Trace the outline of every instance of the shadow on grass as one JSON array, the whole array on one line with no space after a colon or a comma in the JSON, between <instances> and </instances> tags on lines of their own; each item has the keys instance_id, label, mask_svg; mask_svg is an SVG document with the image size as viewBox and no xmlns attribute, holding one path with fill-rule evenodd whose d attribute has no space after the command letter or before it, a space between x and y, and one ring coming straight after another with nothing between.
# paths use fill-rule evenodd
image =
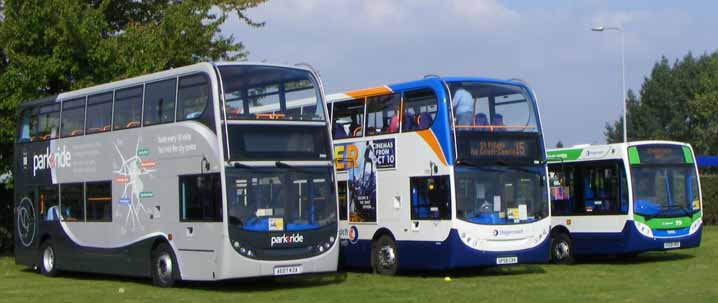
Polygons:
<instances>
[{"instance_id":1,"label":"shadow on grass","mask_svg":"<svg viewBox=\"0 0 718 303\"><path fill-rule=\"evenodd\" d=\"M667 252L648 252L636 255L603 256L583 256L576 259L576 265L585 264L620 265L665 262L684 260L695 258L693 254L670 252L666 251Z\"/></svg>"},{"instance_id":2,"label":"shadow on grass","mask_svg":"<svg viewBox=\"0 0 718 303\"><path fill-rule=\"evenodd\" d=\"M269 291L278 289L308 288L342 283L347 277L347 273L343 272L327 273L292 276L232 279L216 281L180 281L173 287L180 288L213 291L242 292ZM147 286L153 286L151 278L145 277L139 277L121 276L106 274L61 271L55 279L93 280L98 281L128 283ZM35 274L41 276L39 272L31 268L24 268L23 272Z\"/></svg>"},{"instance_id":3,"label":"shadow on grass","mask_svg":"<svg viewBox=\"0 0 718 303\"><path fill-rule=\"evenodd\" d=\"M479 267L474 267L446 270L407 270L397 273L398 276L413 277L443 277L447 276L460 278L465 277L495 276L512 275L540 274L546 272L539 264L522 264L520 265L497 266ZM371 273L371 271L351 268L349 269L343 269L343 271L358 273Z\"/></svg>"}]
</instances>

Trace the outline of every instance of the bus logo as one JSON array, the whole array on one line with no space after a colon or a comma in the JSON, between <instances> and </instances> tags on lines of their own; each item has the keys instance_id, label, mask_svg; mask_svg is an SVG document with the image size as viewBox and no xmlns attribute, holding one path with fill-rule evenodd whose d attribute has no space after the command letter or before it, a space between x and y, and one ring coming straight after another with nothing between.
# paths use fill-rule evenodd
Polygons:
<instances>
[{"instance_id":1,"label":"bus logo","mask_svg":"<svg viewBox=\"0 0 718 303\"><path fill-rule=\"evenodd\" d=\"M36 231L36 216L33 204L29 198L25 197L21 201L18 208L17 215L17 221L18 235L21 242L25 247L29 247L33 242Z\"/></svg>"},{"instance_id":2,"label":"bus logo","mask_svg":"<svg viewBox=\"0 0 718 303\"><path fill-rule=\"evenodd\" d=\"M58 148L55 152L51 152L50 148L46 148L45 154L37 155L33 156L33 176L36 176L36 170L54 169L59 166L60 168L71 167L71 153L66 150L66 146L63 146L62 149Z\"/></svg>"},{"instance_id":3,"label":"bus logo","mask_svg":"<svg viewBox=\"0 0 718 303\"><path fill-rule=\"evenodd\" d=\"M304 238L303 235L299 234L290 234L292 235L282 234L284 235L271 237L270 242L270 247L274 247L276 245L288 244L290 245L292 244L303 243Z\"/></svg>"},{"instance_id":4,"label":"bus logo","mask_svg":"<svg viewBox=\"0 0 718 303\"><path fill-rule=\"evenodd\" d=\"M351 226L350 230L349 228L348 237L349 241L351 244L355 244L358 242L359 238L359 234L358 230L356 226Z\"/></svg>"}]
</instances>

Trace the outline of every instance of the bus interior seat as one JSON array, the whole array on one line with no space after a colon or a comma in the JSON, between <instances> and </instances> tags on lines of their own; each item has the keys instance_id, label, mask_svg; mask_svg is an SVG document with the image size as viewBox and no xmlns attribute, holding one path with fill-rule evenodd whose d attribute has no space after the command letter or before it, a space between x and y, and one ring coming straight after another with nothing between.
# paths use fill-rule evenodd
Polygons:
<instances>
[{"instance_id":1,"label":"bus interior seat","mask_svg":"<svg viewBox=\"0 0 718 303\"><path fill-rule=\"evenodd\" d=\"M430 114L426 112L421 112L417 117L417 129L425 129L429 128L432 124L433 120Z\"/></svg>"},{"instance_id":2,"label":"bus interior seat","mask_svg":"<svg viewBox=\"0 0 718 303\"><path fill-rule=\"evenodd\" d=\"M475 116L474 125L480 126L484 126L488 125L488 119L485 113L477 113Z\"/></svg>"},{"instance_id":3,"label":"bus interior seat","mask_svg":"<svg viewBox=\"0 0 718 303\"><path fill-rule=\"evenodd\" d=\"M362 135L362 128L361 126L357 126L353 129L352 133L352 137L357 137Z\"/></svg>"},{"instance_id":4,"label":"bus interior seat","mask_svg":"<svg viewBox=\"0 0 718 303\"><path fill-rule=\"evenodd\" d=\"M492 118L491 124L495 126L504 126L503 116L500 114L496 113ZM500 130L498 131L504 130L503 128L499 128L494 130Z\"/></svg>"},{"instance_id":5,"label":"bus interior seat","mask_svg":"<svg viewBox=\"0 0 718 303\"><path fill-rule=\"evenodd\" d=\"M333 133L334 139L339 139L346 138L347 136L346 132L344 129L343 125L339 124L340 123L335 123L333 129Z\"/></svg>"},{"instance_id":6,"label":"bus interior seat","mask_svg":"<svg viewBox=\"0 0 718 303\"><path fill-rule=\"evenodd\" d=\"M403 121L402 130L405 131L416 129L415 128L414 122L415 124L414 114L410 112L405 112Z\"/></svg>"}]
</instances>

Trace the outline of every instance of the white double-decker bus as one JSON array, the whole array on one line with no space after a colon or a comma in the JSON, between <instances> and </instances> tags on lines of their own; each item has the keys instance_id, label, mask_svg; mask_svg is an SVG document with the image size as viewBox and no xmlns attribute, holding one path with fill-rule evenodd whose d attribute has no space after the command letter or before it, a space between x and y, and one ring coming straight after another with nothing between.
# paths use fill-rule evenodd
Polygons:
<instances>
[{"instance_id":1,"label":"white double-decker bus","mask_svg":"<svg viewBox=\"0 0 718 303\"><path fill-rule=\"evenodd\" d=\"M135 276L151 276L156 285L170 286L177 280L216 280L232 278L336 271L338 257L337 230L337 207L329 128L320 80L311 70L305 68L251 63L202 63L70 92L26 103L20 107L15 150L15 250L17 263L38 267L44 275L53 276L60 270L93 272ZM286 105L301 99L303 106L300 112Z\"/></svg>"},{"instance_id":2,"label":"white double-decker bus","mask_svg":"<svg viewBox=\"0 0 718 303\"><path fill-rule=\"evenodd\" d=\"M446 78L430 77L422 80L347 92L328 96L331 114L338 185L341 248L340 263L345 266L371 268L381 274L395 274L397 270L437 269L521 263L543 263L549 259L549 220L547 172L543 139L535 96L526 85L520 82L480 78Z\"/></svg>"},{"instance_id":3,"label":"white double-decker bus","mask_svg":"<svg viewBox=\"0 0 718 303\"><path fill-rule=\"evenodd\" d=\"M576 255L608 255L633 256L641 252L696 247L700 245L702 225L702 207L699 176L693 151L689 144L669 141L638 141L634 142L602 145L587 145L548 150L552 215L552 260L557 263L571 263Z\"/></svg>"}]
</instances>

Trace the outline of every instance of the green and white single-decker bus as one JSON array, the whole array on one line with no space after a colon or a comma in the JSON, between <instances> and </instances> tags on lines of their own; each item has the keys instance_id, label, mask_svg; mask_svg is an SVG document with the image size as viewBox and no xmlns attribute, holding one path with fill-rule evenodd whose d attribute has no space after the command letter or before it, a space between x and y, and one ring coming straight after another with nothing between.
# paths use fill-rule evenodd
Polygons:
<instances>
[{"instance_id":1,"label":"green and white single-decker bus","mask_svg":"<svg viewBox=\"0 0 718 303\"><path fill-rule=\"evenodd\" d=\"M550 150L548 152L552 215L552 259L558 263L571 263L575 255L615 255L632 256L640 252L695 247L700 246L702 222L700 182L693 150L689 144L669 141L641 141L636 142L601 145L588 145Z\"/></svg>"}]
</instances>

